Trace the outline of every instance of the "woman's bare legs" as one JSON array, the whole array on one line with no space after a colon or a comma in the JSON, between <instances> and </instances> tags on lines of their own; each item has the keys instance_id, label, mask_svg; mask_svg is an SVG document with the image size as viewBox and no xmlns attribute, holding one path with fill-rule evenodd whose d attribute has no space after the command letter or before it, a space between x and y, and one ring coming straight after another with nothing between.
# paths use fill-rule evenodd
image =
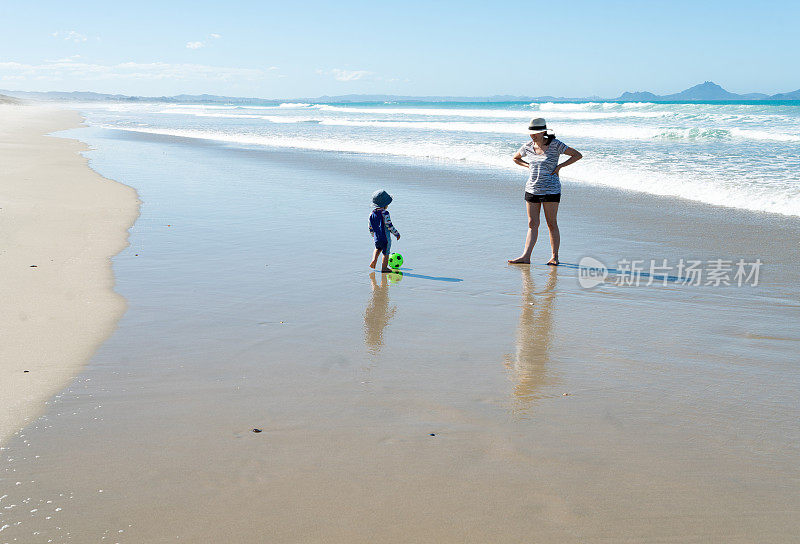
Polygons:
<instances>
[{"instance_id":1,"label":"woman's bare legs","mask_svg":"<svg viewBox=\"0 0 800 544\"><path fill-rule=\"evenodd\" d=\"M555 265L559 264L560 231L557 222L558 202L544 202L543 205L545 218L549 231L552 256L547 265Z\"/></svg>"},{"instance_id":2,"label":"woman's bare legs","mask_svg":"<svg viewBox=\"0 0 800 544\"><path fill-rule=\"evenodd\" d=\"M507 262L511 264L530 264L530 258L538 236L538 230L540 222L539 217L540 213L541 203L526 202L529 228L527 234L524 252L520 257Z\"/></svg>"}]
</instances>

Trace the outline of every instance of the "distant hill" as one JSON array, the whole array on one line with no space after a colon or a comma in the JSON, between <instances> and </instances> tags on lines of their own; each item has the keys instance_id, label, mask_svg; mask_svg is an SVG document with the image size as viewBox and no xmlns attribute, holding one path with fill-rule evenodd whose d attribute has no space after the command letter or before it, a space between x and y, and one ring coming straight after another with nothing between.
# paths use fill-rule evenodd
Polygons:
<instances>
[{"instance_id":1,"label":"distant hill","mask_svg":"<svg viewBox=\"0 0 800 544\"><path fill-rule=\"evenodd\" d=\"M759 93L736 94L728 91L714 82L707 81L677 93L666 95L658 95L645 91L623 93L614 100L621 101L649 101L653 102L664 101L731 101L754 100L800 100L800 90L790 93L782 93L774 95Z\"/></svg>"},{"instance_id":2,"label":"distant hill","mask_svg":"<svg viewBox=\"0 0 800 544\"><path fill-rule=\"evenodd\" d=\"M779 93L771 96L771 99L776 100L800 100L800 88L798 90L786 93Z\"/></svg>"},{"instance_id":3,"label":"distant hill","mask_svg":"<svg viewBox=\"0 0 800 544\"><path fill-rule=\"evenodd\" d=\"M703 101L714 100L741 100L746 99L761 100L770 99L769 95L758 93L738 94L727 91L719 85L709 81L694 86L678 93L664 97L670 100L689 101L694 101L699 100Z\"/></svg>"},{"instance_id":4,"label":"distant hill","mask_svg":"<svg viewBox=\"0 0 800 544\"><path fill-rule=\"evenodd\" d=\"M642 102L653 101L659 98L654 93L647 91L639 91L635 92L625 92L616 99L622 101L633 101Z\"/></svg>"},{"instance_id":5,"label":"distant hill","mask_svg":"<svg viewBox=\"0 0 800 544\"><path fill-rule=\"evenodd\" d=\"M668 101L733 101L756 100L800 100L800 89L790 92L771 95L760 93L737 94L728 91L714 82L707 81L677 93L666 95L657 95L648 91L625 92L616 98L604 98L596 96L572 98L545 96L496 95L485 97L445 96L412 96L373 94L358 94L297 98L269 99L212 95L206 94L194 95L184 94L172 96L149 97L89 92L32 92L0 90L13 97L40 100L71 101L109 101L132 102L199 103L245 105L275 105L287 102L318 103L393 102L482 102L486 103L505 102L571 102L602 101L651 102Z\"/></svg>"},{"instance_id":6,"label":"distant hill","mask_svg":"<svg viewBox=\"0 0 800 544\"><path fill-rule=\"evenodd\" d=\"M677 93L660 97L667 100L692 101L723 100L737 100L741 99L740 95L727 91L719 85L710 81L699 84Z\"/></svg>"}]
</instances>

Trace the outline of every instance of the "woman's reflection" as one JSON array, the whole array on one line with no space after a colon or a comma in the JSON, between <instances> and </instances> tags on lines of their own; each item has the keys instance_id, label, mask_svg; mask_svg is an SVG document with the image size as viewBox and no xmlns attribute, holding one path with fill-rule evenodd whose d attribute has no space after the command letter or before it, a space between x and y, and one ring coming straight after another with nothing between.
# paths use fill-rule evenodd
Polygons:
<instances>
[{"instance_id":1,"label":"woman's reflection","mask_svg":"<svg viewBox=\"0 0 800 544\"><path fill-rule=\"evenodd\" d=\"M535 294L535 285L528 266L520 269L522 276L522 307L519 320L516 343L516 354L507 356L506 365L514 382L513 395L514 412L522 414L527 413L533 400L540 398L542 388L547 381L546 367L548 362L552 338L552 315L557 277L557 270L554 266L550 268L543 290Z\"/></svg>"},{"instance_id":2,"label":"woman's reflection","mask_svg":"<svg viewBox=\"0 0 800 544\"><path fill-rule=\"evenodd\" d=\"M383 332L396 311L396 306L389 307L388 282L397 283L403 278L401 273L381 274L380 285L376 280L376 273L372 272L369 276L372 284L372 294L364 314L365 343L372 354L377 354L383 344Z\"/></svg>"}]
</instances>

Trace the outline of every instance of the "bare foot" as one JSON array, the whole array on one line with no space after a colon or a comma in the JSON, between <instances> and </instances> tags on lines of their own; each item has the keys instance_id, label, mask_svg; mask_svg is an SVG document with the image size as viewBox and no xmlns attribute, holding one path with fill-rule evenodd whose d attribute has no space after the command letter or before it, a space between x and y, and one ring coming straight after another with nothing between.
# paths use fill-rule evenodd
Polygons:
<instances>
[{"instance_id":1,"label":"bare foot","mask_svg":"<svg viewBox=\"0 0 800 544\"><path fill-rule=\"evenodd\" d=\"M512 260L508 260L509 265L510 264L530 264L530 258L520 257Z\"/></svg>"},{"instance_id":2,"label":"bare foot","mask_svg":"<svg viewBox=\"0 0 800 544\"><path fill-rule=\"evenodd\" d=\"M396 270L389 268L384 268L380 271L383 273L392 273L396 272Z\"/></svg>"},{"instance_id":3,"label":"bare foot","mask_svg":"<svg viewBox=\"0 0 800 544\"><path fill-rule=\"evenodd\" d=\"M376 261L374 261L370 263L369 267L373 269L377 268L376 267L376 263L377 265Z\"/></svg>"},{"instance_id":4,"label":"bare foot","mask_svg":"<svg viewBox=\"0 0 800 544\"><path fill-rule=\"evenodd\" d=\"M553 257L546 263L547 265L558 266L559 264L559 262L558 257Z\"/></svg>"}]
</instances>

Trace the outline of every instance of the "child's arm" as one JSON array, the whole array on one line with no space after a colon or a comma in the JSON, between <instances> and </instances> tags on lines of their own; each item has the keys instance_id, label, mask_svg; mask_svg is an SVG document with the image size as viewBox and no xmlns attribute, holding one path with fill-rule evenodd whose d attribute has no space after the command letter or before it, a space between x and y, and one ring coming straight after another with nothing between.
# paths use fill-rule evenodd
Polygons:
<instances>
[{"instance_id":1,"label":"child's arm","mask_svg":"<svg viewBox=\"0 0 800 544\"><path fill-rule=\"evenodd\" d=\"M382 213L384 217L384 220L387 230L395 236L399 241L400 237L400 234L392 224L388 210L383 210Z\"/></svg>"}]
</instances>

